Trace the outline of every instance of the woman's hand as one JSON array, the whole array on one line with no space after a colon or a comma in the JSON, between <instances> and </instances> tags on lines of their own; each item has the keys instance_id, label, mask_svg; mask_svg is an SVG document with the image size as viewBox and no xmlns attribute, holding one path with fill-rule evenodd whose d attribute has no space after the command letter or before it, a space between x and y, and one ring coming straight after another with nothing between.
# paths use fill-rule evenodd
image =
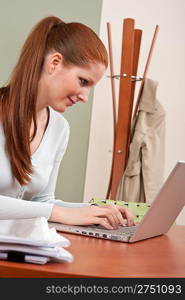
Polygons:
<instances>
[{"instance_id":1,"label":"woman's hand","mask_svg":"<svg viewBox=\"0 0 185 300\"><path fill-rule=\"evenodd\" d=\"M125 220L128 226L134 225L133 217L129 209L121 206L113 205L108 206L92 206L77 208L70 208L55 206L53 207L51 216L49 221L58 222L63 224L72 225L89 225L96 224L101 225L107 229L116 229L120 225L125 226Z\"/></svg>"}]
</instances>

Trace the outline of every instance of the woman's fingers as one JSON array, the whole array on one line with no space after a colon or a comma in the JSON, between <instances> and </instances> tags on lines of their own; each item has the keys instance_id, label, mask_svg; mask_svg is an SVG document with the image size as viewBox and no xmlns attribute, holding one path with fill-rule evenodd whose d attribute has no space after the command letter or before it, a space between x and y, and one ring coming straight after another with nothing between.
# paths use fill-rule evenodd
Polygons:
<instances>
[{"instance_id":1,"label":"woman's fingers","mask_svg":"<svg viewBox=\"0 0 185 300\"><path fill-rule=\"evenodd\" d=\"M103 217L107 219L108 223L115 229L120 225L124 226L125 224L125 218L127 221L127 225L130 226L134 225L133 217L129 209L121 206L109 205L111 206L94 206L94 212L96 216L103 218Z\"/></svg>"},{"instance_id":2,"label":"woman's fingers","mask_svg":"<svg viewBox=\"0 0 185 300\"><path fill-rule=\"evenodd\" d=\"M115 206L114 210L115 208L115 213L118 221L118 225L120 225L125 226L125 222L126 224L125 219L117 206Z\"/></svg>"},{"instance_id":3,"label":"woman's fingers","mask_svg":"<svg viewBox=\"0 0 185 300\"><path fill-rule=\"evenodd\" d=\"M114 228L110 223L107 218L99 217L97 217L93 219L93 224L97 224L102 226L109 230L113 230Z\"/></svg>"},{"instance_id":4,"label":"woman's fingers","mask_svg":"<svg viewBox=\"0 0 185 300\"><path fill-rule=\"evenodd\" d=\"M115 229L117 229L120 224L123 225L124 221L125 222L122 216L122 215L117 208L113 206L109 206L108 208L107 206L107 214L105 215L111 224L114 228Z\"/></svg>"},{"instance_id":5,"label":"woman's fingers","mask_svg":"<svg viewBox=\"0 0 185 300\"><path fill-rule=\"evenodd\" d=\"M122 214L125 219L127 220L127 224L128 226L132 226L136 223L134 223L134 218L131 212L128 208L125 208L121 206L117 206L119 210Z\"/></svg>"},{"instance_id":6,"label":"woman's fingers","mask_svg":"<svg viewBox=\"0 0 185 300\"><path fill-rule=\"evenodd\" d=\"M100 207L96 207L96 211L97 215L95 215L102 218L106 218L109 223L113 228L114 229L116 229L117 228L119 224L119 220L118 220L116 211L110 206L98 206Z\"/></svg>"}]
</instances>

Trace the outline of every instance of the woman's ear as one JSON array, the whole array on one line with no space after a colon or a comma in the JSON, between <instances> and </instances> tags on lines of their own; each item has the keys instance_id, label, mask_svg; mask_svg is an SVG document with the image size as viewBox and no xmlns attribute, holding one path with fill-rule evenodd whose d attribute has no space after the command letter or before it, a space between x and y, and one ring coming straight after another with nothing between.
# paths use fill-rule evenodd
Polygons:
<instances>
[{"instance_id":1,"label":"woman's ear","mask_svg":"<svg viewBox=\"0 0 185 300\"><path fill-rule=\"evenodd\" d=\"M45 64L45 69L48 73L48 74L52 75L55 71L56 70L62 67L63 60L63 56L59 53L57 52L53 52L55 53L51 53L46 57Z\"/></svg>"}]
</instances>

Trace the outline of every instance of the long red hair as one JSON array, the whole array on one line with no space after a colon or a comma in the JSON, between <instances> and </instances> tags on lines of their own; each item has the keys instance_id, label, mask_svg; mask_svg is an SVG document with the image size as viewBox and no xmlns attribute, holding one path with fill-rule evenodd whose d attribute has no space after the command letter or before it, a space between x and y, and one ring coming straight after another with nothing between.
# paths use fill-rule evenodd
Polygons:
<instances>
[{"instance_id":1,"label":"long red hair","mask_svg":"<svg viewBox=\"0 0 185 300\"><path fill-rule=\"evenodd\" d=\"M82 67L87 65L92 62L98 62L104 64L107 68L108 62L107 52L102 42L93 30L81 23L65 23L58 17L51 16L43 19L35 26L24 43L19 59L11 75L9 83L0 89L0 117L3 127L6 141L5 148L9 158L13 175L21 185L26 184L31 181L31 175L33 171L31 160L30 143L34 138L37 130L36 113L36 103L38 87L38 83L45 57L51 51L56 51L62 54L64 59L64 63L70 65L70 64L77 65ZM30 129L32 120L34 124L34 134L30 140Z\"/></svg>"}]
</instances>

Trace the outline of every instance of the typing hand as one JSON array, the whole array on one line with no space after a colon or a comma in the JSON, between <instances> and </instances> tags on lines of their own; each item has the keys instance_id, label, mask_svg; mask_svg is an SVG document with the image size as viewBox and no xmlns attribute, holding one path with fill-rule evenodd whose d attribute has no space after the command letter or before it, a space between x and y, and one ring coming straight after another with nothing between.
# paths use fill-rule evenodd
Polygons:
<instances>
[{"instance_id":1,"label":"typing hand","mask_svg":"<svg viewBox=\"0 0 185 300\"><path fill-rule=\"evenodd\" d=\"M51 221L69 225L88 225L97 224L101 225L107 229L116 229L120 225L125 226L125 220L128 226L134 225L133 217L129 209L121 206L113 205L109 205L107 206L91 206L79 208L70 208L55 206L53 208L51 216L49 220Z\"/></svg>"}]
</instances>

